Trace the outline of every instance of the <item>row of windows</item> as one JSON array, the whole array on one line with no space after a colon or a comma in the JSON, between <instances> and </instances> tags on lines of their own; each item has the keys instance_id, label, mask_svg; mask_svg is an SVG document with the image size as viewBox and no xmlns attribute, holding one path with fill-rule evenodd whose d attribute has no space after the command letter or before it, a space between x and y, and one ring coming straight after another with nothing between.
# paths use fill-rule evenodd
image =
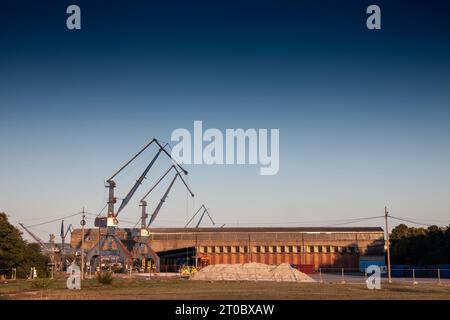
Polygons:
<instances>
[{"instance_id":1,"label":"row of windows","mask_svg":"<svg viewBox=\"0 0 450 320\"><path fill-rule=\"evenodd\" d=\"M305 246L304 248L301 246L251 246L252 253L299 253L304 252L311 253L309 252L318 253L357 253L359 252L357 247L328 246ZM248 253L248 246L203 246L199 247L199 253Z\"/></svg>"}]
</instances>

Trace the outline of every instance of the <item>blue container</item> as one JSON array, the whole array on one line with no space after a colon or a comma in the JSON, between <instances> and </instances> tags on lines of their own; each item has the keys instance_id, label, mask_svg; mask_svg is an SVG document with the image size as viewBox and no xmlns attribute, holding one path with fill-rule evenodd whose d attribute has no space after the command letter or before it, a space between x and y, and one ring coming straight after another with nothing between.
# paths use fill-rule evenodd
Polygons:
<instances>
[{"instance_id":1,"label":"blue container","mask_svg":"<svg viewBox=\"0 0 450 320\"><path fill-rule=\"evenodd\" d=\"M443 264L445 265L440 265L438 266L440 270L441 278L443 278L450 279L450 264Z\"/></svg>"},{"instance_id":2,"label":"blue container","mask_svg":"<svg viewBox=\"0 0 450 320\"><path fill-rule=\"evenodd\" d=\"M380 267L380 268L385 266L385 262L382 260L360 260L359 263L359 271L363 273L365 273L368 266L375 265ZM383 274L383 271L382 272Z\"/></svg>"},{"instance_id":3,"label":"blue container","mask_svg":"<svg viewBox=\"0 0 450 320\"><path fill-rule=\"evenodd\" d=\"M409 266L407 265L391 265L391 276L394 277L405 277L408 272Z\"/></svg>"}]
</instances>

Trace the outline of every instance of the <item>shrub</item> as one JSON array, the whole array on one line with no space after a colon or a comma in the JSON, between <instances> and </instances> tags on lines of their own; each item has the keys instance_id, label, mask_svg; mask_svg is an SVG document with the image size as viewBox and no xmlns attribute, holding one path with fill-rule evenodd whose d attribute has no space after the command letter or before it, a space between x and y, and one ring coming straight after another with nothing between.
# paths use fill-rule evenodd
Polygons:
<instances>
[{"instance_id":1,"label":"shrub","mask_svg":"<svg viewBox=\"0 0 450 320\"><path fill-rule=\"evenodd\" d=\"M31 285L33 288L40 289L46 289L50 288L53 284L53 280L48 278L40 278L32 280Z\"/></svg>"},{"instance_id":2,"label":"shrub","mask_svg":"<svg viewBox=\"0 0 450 320\"><path fill-rule=\"evenodd\" d=\"M104 284L112 284L113 280L113 273L108 271L102 271L104 272L99 272L97 275L97 279L99 283Z\"/></svg>"},{"instance_id":3,"label":"shrub","mask_svg":"<svg viewBox=\"0 0 450 320\"><path fill-rule=\"evenodd\" d=\"M123 269L122 265L118 264L114 264L111 268L111 271L114 273L123 273L124 271L124 267Z\"/></svg>"}]
</instances>

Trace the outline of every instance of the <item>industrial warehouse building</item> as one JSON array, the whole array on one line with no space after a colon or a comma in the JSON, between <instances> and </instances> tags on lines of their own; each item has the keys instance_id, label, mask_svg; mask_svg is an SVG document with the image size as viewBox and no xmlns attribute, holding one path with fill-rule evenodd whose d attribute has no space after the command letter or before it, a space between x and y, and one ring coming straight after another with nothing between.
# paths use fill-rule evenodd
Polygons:
<instances>
[{"instance_id":1,"label":"industrial warehouse building","mask_svg":"<svg viewBox=\"0 0 450 320\"><path fill-rule=\"evenodd\" d=\"M172 271L182 264L195 264L195 260L207 256L211 264L232 264L254 262L269 264L287 263L297 265L312 265L315 269L322 268L358 268L360 259L373 260L384 260L384 232L382 228L374 227L315 228L297 227L293 228L150 228L149 244L161 259L161 271L168 270ZM117 229L116 233L126 247L131 250L135 243L135 237L140 229ZM85 229L85 251L96 245L99 237L99 229ZM77 229L72 232L71 243L72 248L81 248L81 229ZM101 234L106 234L106 230L101 229Z\"/></svg>"}]
</instances>

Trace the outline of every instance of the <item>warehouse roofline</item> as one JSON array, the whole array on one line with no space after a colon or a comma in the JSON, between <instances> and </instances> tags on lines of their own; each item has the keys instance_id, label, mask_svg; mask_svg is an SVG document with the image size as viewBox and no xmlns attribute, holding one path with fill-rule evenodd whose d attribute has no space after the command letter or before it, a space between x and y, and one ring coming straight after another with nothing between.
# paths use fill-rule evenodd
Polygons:
<instances>
[{"instance_id":1,"label":"warehouse roofline","mask_svg":"<svg viewBox=\"0 0 450 320\"><path fill-rule=\"evenodd\" d=\"M202 228L149 228L150 233L227 233L231 232L236 233L240 232L245 233L253 232L257 233L264 232L274 233L281 232L293 232L316 233L328 233L326 232L335 233L358 232L385 232L381 227L241 227L207 228L200 227Z\"/></svg>"}]
</instances>

